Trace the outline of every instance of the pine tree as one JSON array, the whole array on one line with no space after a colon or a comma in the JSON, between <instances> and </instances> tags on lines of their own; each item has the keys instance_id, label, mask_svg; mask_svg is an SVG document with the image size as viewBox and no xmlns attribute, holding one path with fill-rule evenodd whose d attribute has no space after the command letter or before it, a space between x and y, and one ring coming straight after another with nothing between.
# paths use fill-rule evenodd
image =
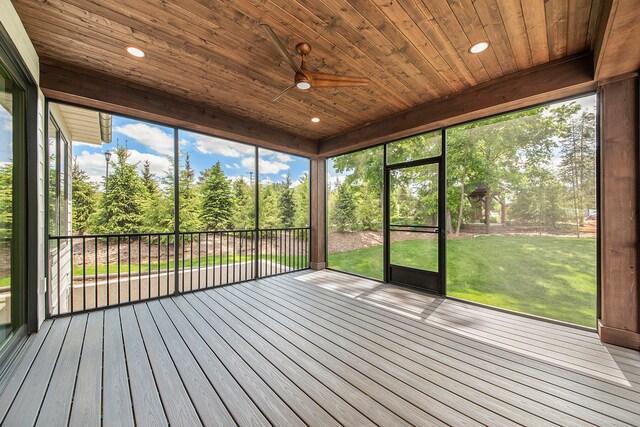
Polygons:
<instances>
[{"instance_id":1,"label":"pine tree","mask_svg":"<svg viewBox=\"0 0 640 427\"><path fill-rule=\"evenodd\" d=\"M304 173L300 178L300 184L294 189L296 205L295 226L298 227L307 227L309 224L309 177L307 173Z\"/></svg>"},{"instance_id":2,"label":"pine tree","mask_svg":"<svg viewBox=\"0 0 640 427\"><path fill-rule=\"evenodd\" d=\"M116 234L126 234L138 232L143 228L145 203L148 195L142 179L136 171L137 164L128 163L129 153L127 148L119 145L115 150L116 162L111 162L113 172L109 174L105 188L105 193L101 200L97 223L95 231Z\"/></svg>"},{"instance_id":3,"label":"pine tree","mask_svg":"<svg viewBox=\"0 0 640 427\"><path fill-rule=\"evenodd\" d=\"M158 191L158 185L156 181L155 176L150 170L150 162L147 158L144 163L142 177L144 184L147 189L149 193L154 193Z\"/></svg>"},{"instance_id":4,"label":"pine tree","mask_svg":"<svg viewBox=\"0 0 640 427\"><path fill-rule=\"evenodd\" d=\"M278 227L278 196L273 183L268 183L266 184L260 184L259 197L259 224L260 228L273 228Z\"/></svg>"},{"instance_id":5,"label":"pine tree","mask_svg":"<svg viewBox=\"0 0 640 427\"><path fill-rule=\"evenodd\" d=\"M280 223L282 227L289 228L294 225L296 210L293 187L291 187L292 183L290 174L286 174L285 180L282 184L282 190L279 196L278 203Z\"/></svg>"},{"instance_id":6,"label":"pine tree","mask_svg":"<svg viewBox=\"0 0 640 427\"><path fill-rule=\"evenodd\" d=\"M90 227L93 216L97 210L98 194L96 186L90 182L88 176L80 167L76 159L74 159L72 170L72 229L74 233L82 234L86 232Z\"/></svg>"},{"instance_id":7,"label":"pine tree","mask_svg":"<svg viewBox=\"0 0 640 427\"><path fill-rule=\"evenodd\" d=\"M239 178L232 183L232 189L235 200L236 209L234 211L233 219L232 221L234 229L253 229L255 220L254 201L254 194L251 185L242 177Z\"/></svg>"},{"instance_id":8,"label":"pine tree","mask_svg":"<svg viewBox=\"0 0 640 427\"><path fill-rule=\"evenodd\" d=\"M179 198L180 220L180 231L201 231L203 226L201 219L201 207L202 203L201 198L200 189L195 183L195 172L192 167L190 161L190 154L186 153L184 157L184 167L180 169L179 178Z\"/></svg>"},{"instance_id":9,"label":"pine tree","mask_svg":"<svg viewBox=\"0 0 640 427\"><path fill-rule=\"evenodd\" d=\"M209 169L209 175L204 182L202 189L202 205L201 220L207 230L218 230L230 227L234 208L234 201L229 182L223 172L219 160L214 166Z\"/></svg>"},{"instance_id":10,"label":"pine tree","mask_svg":"<svg viewBox=\"0 0 640 427\"><path fill-rule=\"evenodd\" d=\"M337 193L337 197L335 202L333 220L335 228L339 232L352 231L356 208L354 201L353 194L347 182L345 180L338 188Z\"/></svg>"}]
</instances>

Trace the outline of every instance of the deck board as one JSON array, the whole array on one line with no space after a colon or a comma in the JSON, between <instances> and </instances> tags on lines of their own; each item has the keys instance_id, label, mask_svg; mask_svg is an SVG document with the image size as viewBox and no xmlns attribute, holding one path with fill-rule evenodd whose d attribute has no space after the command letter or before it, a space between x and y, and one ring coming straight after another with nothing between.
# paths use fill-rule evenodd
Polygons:
<instances>
[{"instance_id":1,"label":"deck board","mask_svg":"<svg viewBox=\"0 0 640 427\"><path fill-rule=\"evenodd\" d=\"M126 362L119 308L110 308L104 312L103 371L103 425L110 427L134 426L134 420Z\"/></svg>"},{"instance_id":2,"label":"deck board","mask_svg":"<svg viewBox=\"0 0 640 427\"><path fill-rule=\"evenodd\" d=\"M70 322L70 318L59 319L54 322L48 335L32 365L6 416L2 421L2 425L12 426L27 425L34 425L51 377L56 362Z\"/></svg>"},{"instance_id":3,"label":"deck board","mask_svg":"<svg viewBox=\"0 0 640 427\"><path fill-rule=\"evenodd\" d=\"M88 314L81 314L72 318L55 367L37 420L37 426L63 425L68 422L76 379L85 332Z\"/></svg>"},{"instance_id":4,"label":"deck board","mask_svg":"<svg viewBox=\"0 0 640 427\"><path fill-rule=\"evenodd\" d=\"M29 337L17 360L0 380L0 422L4 425L218 425L224 426L313 425L556 425L640 425L640 353L600 343L595 332L515 315L324 269L318 272L303 271L110 309L47 320L38 333Z\"/></svg>"},{"instance_id":5,"label":"deck board","mask_svg":"<svg viewBox=\"0 0 640 427\"><path fill-rule=\"evenodd\" d=\"M34 360L38 354L41 347L47 336L53 321L47 320L42 325L39 333L31 335L19 355L20 358L3 380L0 396L0 422L4 419L16 395L21 388L22 384L30 369Z\"/></svg>"},{"instance_id":6,"label":"deck board","mask_svg":"<svg viewBox=\"0 0 640 427\"><path fill-rule=\"evenodd\" d=\"M101 420L102 404L102 363L103 323L104 313L100 311L89 313L77 376L69 423L72 426L99 425Z\"/></svg>"},{"instance_id":7,"label":"deck board","mask_svg":"<svg viewBox=\"0 0 640 427\"><path fill-rule=\"evenodd\" d=\"M189 323L188 320L171 299L164 299L162 305L173 322L182 338L200 365L209 380L213 384L221 398L225 402L234 402L227 407L234 419L241 425L266 426L271 425L265 417L243 389L197 332Z\"/></svg>"},{"instance_id":8,"label":"deck board","mask_svg":"<svg viewBox=\"0 0 640 427\"><path fill-rule=\"evenodd\" d=\"M456 359L448 357L446 349L441 348L442 354L424 350L434 348L434 343L425 340L419 343L412 340L412 336L399 328L394 329L393 325L367 324L365 320L357 321L352 313L329 308L326 303L322 307L329 319L335 319L336 324L328 325L329 330L345 336L356 334L370 340L370 347L374 348L379 344L402 357L393 356L395 365L409 368L412 362L417 364L414 371L427 373L431 376L442 375L442 384L462 395L466 395L468 400L462 407L468 407L473 415L478 417L478 410L473 408L474 402L478 400L478 396L473 390L481 391L486 396L483 400L483 405L488 408L492 407L497 413L506 414L511 410L511 416L518 416L512 420L519 423L533 423L537 417L533 414L539 414L551 422L570 426L577 413L588 421L599 423L607 422L607 418L596 412L569 402L556 402L554 397L528 386L529 381L516 382L511 380L512 376L505 373L503 377L495 375L496 371L489 365L484 367L492 370L486 372L476 363L474 368L456 363ZM298 312L321 314L311 303L305 305L305 301L313 301L313 295L299 294L298 299L292 298L286 300L297 302ZM275 294L279 302L286 298L279 295L276 287L268 287L268 291ZM518 406L527 410L528 415L517 410ZM554 404L558 406L562 405L563 412L553 408ZM469 358L464 361L473 366L474 360ZM361 341L359 347L366 347ZM471 394L466 388L472 388ZM289 311L296 310L293 306ZM321 323L314 319L314 323Z\"/></svg>"},{"instance_id":9,"label":"deck board","mask_svg":"<svg viewBox=\"0 0 640 427\"><path fill-rule=\"evenodd\" d=\"M136 424L140 426L155 426L168 425L149 360L141 334L137 324L137 319L132 306L125 306L120 309L121 321L122 325L126 325L123 329L123 337L129 375L129 381Z\"/></svg>"},{"instance_id":10,"label":"deck board","mask_svg":"<svg viewBox=\"0 0 640 427\"><path fill-rule=\"evenodd\" d=\"M185 386L156 326L147 304L138 304L134 306L139 325L156 380L160 396L168 418L171 425L180 426L195 426L202 425L201 419L189 395Z\"/></svg>"}]
</instances>

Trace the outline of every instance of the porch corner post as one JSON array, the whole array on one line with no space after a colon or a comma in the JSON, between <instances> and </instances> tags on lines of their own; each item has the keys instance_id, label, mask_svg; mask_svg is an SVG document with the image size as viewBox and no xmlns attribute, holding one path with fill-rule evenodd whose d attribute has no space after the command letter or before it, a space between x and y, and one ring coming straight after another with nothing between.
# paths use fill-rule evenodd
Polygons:
<instances>
[{"instance_id":1,"label":"porch corner post","mask_svg":"<svg viewBox=\"0 0 640 427\"><path fill-rule=\"evenodd\" d=\"M320 158L312 158L310 164L310 225L311 231L310 254L310 269L319 270L326 268L326 163L326 158L318 157Z\"/></svg>"},{"instance_id":2,"label":"porch corner post","mask_svg":"<svg viewBox=\"0 0 640 427\"><path fill-rule=\"evenodd\" d=\"M174 184L174 242L173 246L174 252L174 294L176 295L180 293L179 251L180 229L180 184L179 186L180 180L180 160L179 137L179 130L176 126L174 129ZM167 262L169 265L170 259L168 253L168 258Z\"/></svg>"},{"instance_id":3,"label":"porch corner post","mask_svg":"<svg viewBox=\"0 0 640 427\"><path fill-rule=\"evenodd\" d=\"M638 252L639 172L639 92L638 73L601 84L599 88L600 138L600 186L599 190L600 210L598 214L598 222L600 238L600 276L598 322L597 327L602 342L640 350L640 289L638 283Z\"/></svg>"}]
</instances>

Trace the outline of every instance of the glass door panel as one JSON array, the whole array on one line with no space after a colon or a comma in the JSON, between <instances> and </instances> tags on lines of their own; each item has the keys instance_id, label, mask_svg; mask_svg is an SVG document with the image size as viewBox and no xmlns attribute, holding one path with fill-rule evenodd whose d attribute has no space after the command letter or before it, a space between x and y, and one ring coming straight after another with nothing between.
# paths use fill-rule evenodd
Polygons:
<instances>
[{"instance_id":1,"label":"glass door panel","mask_svg":"<svg viewBox=\"0 0 640 427\"><path fill-rule=\"evenodd\" d=\"M13 251L13 179L14 175L13 164L14 140L20 136L15 133L20 119L15 117L20 103L15 99L21 94L10 77L0 66L0 345L4 343L14 329L17 312L15 308L16 292L16 283L12 281Z\"/></svg>"},{"instance_id":2,"label":"glass door panel","mask_svg":"<svg viewBox=\"0 0 640 427\"><path fill-rule=\"evenodd\" d=\"M440 292L439 264L440 252L439 215L440 167L439 160L427 161L422 164L407 166L394 166L388 169L388 219L389 281L420 287L435 292Z\"/></svg>"}]
</instances>

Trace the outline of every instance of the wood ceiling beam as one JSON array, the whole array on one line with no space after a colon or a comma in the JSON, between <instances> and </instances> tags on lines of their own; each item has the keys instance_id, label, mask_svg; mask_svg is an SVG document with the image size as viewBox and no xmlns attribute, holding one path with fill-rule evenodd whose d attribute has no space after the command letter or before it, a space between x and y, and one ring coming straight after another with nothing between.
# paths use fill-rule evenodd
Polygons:
<instances>
[{"instance_id":1,"label":"wood ceiling beam","mask_svg":"<svg viewBox=\"0 0 640 427\"><path fill-rule=\"evenodd\" d=\"M638 40L640 36L640 9L636 0L603 0L601 18L594 48L594 64L596 81L628 73L637 72L640 68L640 44Z\"/></svg>"},{"instance_id":2,"label":"wood ceiling beam","mask_svg":"<svg viewBox=\"0 0 640 427\"><path fill-rule=\"evenodd\" d=\"M331 156L375 145L384 142L496 114L586 92L596 88L596 83L593 78L593 64L591 55L579 55L555 61L483 84L474 87L457 94L436 100L374 122L369 123L346 132L321 140L318 153L321 157Z\"/></svg>"},{"instance_id":3,"label":"wood ceiling beam","mask_svg":"<svg viewBox=\"0 0 640 427\"><path fill-rule=\"evenodd\" d=\"M40 86L45 96L52 99L139 118L225 138L257 145L261 147L283 151L294 154L312 157L317 154L317 145L314 140L294 135L256 121L238 117L182 99L160 93L152 88L135 85L129 82L66 64L53 64L45 59L40 65Z\"/></svg>"}]
</instances>

